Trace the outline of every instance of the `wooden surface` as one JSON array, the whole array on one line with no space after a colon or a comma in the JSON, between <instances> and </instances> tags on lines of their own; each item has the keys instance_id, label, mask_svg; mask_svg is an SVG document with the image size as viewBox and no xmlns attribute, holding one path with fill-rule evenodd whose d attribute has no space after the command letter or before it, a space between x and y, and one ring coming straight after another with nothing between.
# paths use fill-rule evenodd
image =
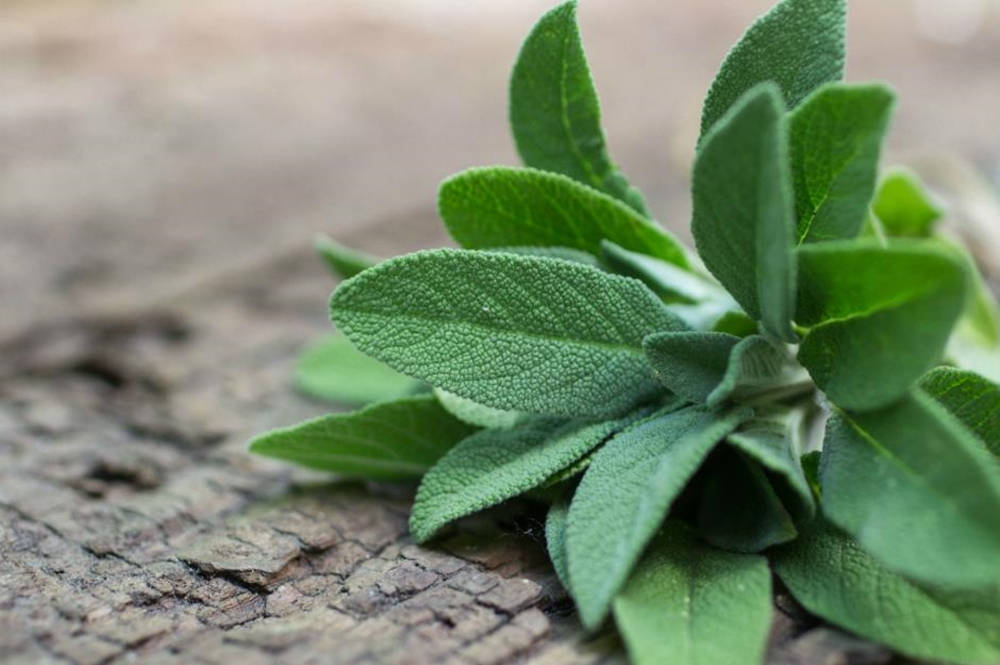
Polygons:
<instances>
[{"instance_id":1,"label":"wooden surface","mask_svg":"<svg viewBox=\"0 0 1000 665\"><path fill-rule=\"evenodd\" d=\"M519 505L466 522L427 548L413 546L405 530L412 488L339 482L250 456L243 450L250 435L327 411L289 390L290 364L301 345L326 330L325 301L333 285L307 247L316 230L383 254L446 243L432 208L436 181L469 165L514 161L504 129L504 80L514 51L543 2L447 19L437 10L390 3L381 12L362 2L325 3L222 2L178 3L15 3L0 9L0 229L0 662L7 663L493 663L622 663L621 649L611 635L584 636L545 559L539 513ZM721 54L763 3L649 2L629 7L594 1L582 13L614 150L666 223L683 232L687 215L686 173L701 94ZM899 30L890 49L880 31L897 2L860 7L852 19L855 77L899 78L906 94L929 86L962 94L963 103L948 109L946 96L903 98L897 151L931 152L946 143L987 171L996 160L998 140L981 129L1000 104L1000 88L991 85L1000 46L982 39L964 47L941 47ZM885 663L890 654L815 623L779 592L770 659L772 663ZM993 234L997 224L988 204L968 213Z\"/></svg>"}]
</instances>

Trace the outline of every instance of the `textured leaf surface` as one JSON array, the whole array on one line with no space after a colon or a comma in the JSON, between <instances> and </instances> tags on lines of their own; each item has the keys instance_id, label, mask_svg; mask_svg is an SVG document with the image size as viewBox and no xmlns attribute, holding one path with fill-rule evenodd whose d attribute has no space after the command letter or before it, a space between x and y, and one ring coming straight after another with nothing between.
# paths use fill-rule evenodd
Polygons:
<instances>
[{"instance_id":1,"label":"textured leaf surface","mask_svg":"<svg viewBox=\"0 0 1000 665\"><path fill-rule=\"evenodd\" d=\"M711 406L717 406L728 401L742 402L764 395L778 395L784 391L798 389L808 378L804 371L794 361L785 349L762 336L752 335L741 340L732 348L724 374L717 385L707 397L707 403Z\"/></svg>"},{"instance_id":2,"label":"textured leaf surface","mask_svg":"<svg viewBox=\"0 0 1000 665\"><path fill-rule=\"evenodd\" d=\"M873 211L878 218L887 234L896 237L928 237L932 234L935 224L944 213L925 188L918 176L910 170L903 167L895 167L886 172L879 185L872 207Z\"/></svg>"},{"instance_id":3,"label":"textured leaf surface","mask_svg":"<svg viewBox=\"0 0 1000 665\"><path fill-rule=\"evenodd\" d=\"M1000 386L971 371L945 367L933 369L920 380L920 387L943 406L985 444L988 450L995 455L1000 456Z\"/></svg>"},{"instance_id":4,"label":"textured leaf surface","mask_svg":"<svg viewBox=\"0 0 1000 665\"><path fill-rule=\"evenodd\" d=\"M614 272L640 280L667 302L695 303L708 299L728 298L728 294L716 285L707 281L697 274L680 268L674 265L644 254L627 250L605 239L601 244L601 260Z\"/></svg>"},{"instance_id":5,"label":"textured leaf surface","mask_svg":"<svg viewBox=\"0 0 1000 665\"><path fill-rule=\"evenodd\" d=\"M601 240L606 238L627 249L645 253L683 267L688 265L684 248L678 241L658 226L618 200L559 174L530 169L503 167L473 168L452 176L441 184L438 202L440 214L451 236L464 248L481 249L515 245L561 246L579 249L599 256Z\"/></svg>"},{"instance_id":6,"label":"textured leaf surface","mask_svg":"<svg viewBox=\"0 0 1000 665\"><path fill-rule=\"evenodd\" d=\"M775 571L795 598L809 611L856 634L890 646L895 650L912 657L968 665L993 665L1000 662L1000 584L971 592L945 592L929 590L909 581L878 563L854 541L819 519L805 530L798 540L773 552L771 558Z\"/></svg>"},{"instance_id":7,"label":"textured leaf surface","mask_svg":"<svg viewBox=\"0 0 1000 665\"><path fill-rule=\"evenodd\" d=\"M642 352L641 341L647 333L684 327L642 283L561 260L493 253L444 249L427 251L389 260L341 285L330 301L333 319L358 347L408 375L494 408L557 415L616 415L660 390Z\"/></svg>"},{"instance_id":8,"label":"textured leaf surface","mask_svg":"<svg viewBox=\"0 0 1000 665\"><path fill-rule=\"evenodd\" d=\"M517 411L495 409L441 389L434 389L434 394L445 409L462 421L479 427L505 429L512 427L530 416Z\"/></svg>"},{"instance_id":9,"label":"textured leaf surface","mask_svg":"<svg viewBox=\"0 0 1000 665\"><path fill-rule=\"evenodd\" d=\"M567 540L568 569L573 592L584 625L593 629L603 620L614 597L624 583L648 542L657 531L671 504L717 442L750 416L743 408L720 413L699 407L689 407L656 415L615 436L598 451L578 487L570 507Z\"/></svg>"},{"instance_id":10,"label":"textured leaf surface","mask_svg":"<svg viewBox=\"0 0 1000 665\"><path fill-rule=\"evenodd\" d=\"M570 503L568 499L561 499L551 505L547 514L545 528L547 550L555 571L564 588L570 589L566 558L566 533Z\"/></svg>"},{"instance_id":11,"label":"textured leaf surface","mask_svg":"<svg viewBox=\"0 0 1000 665\"><path fill-rule=\"evenodd\" d=\"M705 138L694 164L692 230L699 254L707 267L751 317L760 320L768 330L783 339L794 339L790 327L794 303L794 267L791 250L794 240L793 196L790 178L783 102L775 85L767 82L748 92Z\"/></svg>"},{"instance_id":12,"label":"textured leaf surface","mask_svg":"<svg viewBox=\"0 0 1000 665\"><path fill-rule=\"evenodd\" d=\"M950 251L921 241L895 241L887 249L872 241L841 241L799 247L799 285L797 323L812 327L800 346L798 358L817 384L835 404L851 410L875 410L900 398L908 388L940 359L954 324L965 305L968 278L964 266Z\"/></svg>"},{"instance_id":13,"label":"textured leaf surface","mask_svg":"<svg viewBox=\"0 0 1000 665\"><path fill-rule=\"evenodd\" d=\"M770 573L764 557L724 552L701 544L682 524L670 522L656 539L622 592L614 601L614 616L634 665L745 665L762 662L772 613Z\"/></svg>"},{"instance_id":14,"label":"textured leaf surface","mask_svg":"<svg viewBox=\"0 0 1000 665\"><path fill-rule=\"evenodd\" d=\"M585 251L566 247L549 246L512 246L510 247L498 247L490 250L493 251L565 260L586 265L595 268L602 268L600 263L594 255Z\"/></svg>"},{"instance_id":15,"label":"textured leaf surface","mask_svg":"<svg viewBox=\"0 0 1000 665\"><path fill-rule=\"evenodd\" d=\"M376 479L392 480L420 477L455 444L475 432L475 428L456 419L443 409L432 395L421 395L372 405L356 412L330 415L287 428L277 429L254 438L249 445L250 452L297 463L311 468Z\"/></svg>"},{"instance_id":16,"label":"textured leaf surface","mask_svg":"<svg viewBox=\"0 0 1000 665\"><path fill-rule=\"evenodd\" d=\"M526 165L540 169L560 173L624 201L643 215L647 213L641 196L615 167L608 154L601 124L599 103L581 41L576 19L576 1L564 3L545 14L534 27L522 47L513 70L510 86L510 122L518 152Z\"/></svg>"},{"instance_id":17,"label":"textured leaf surface","mask_svg":"<svg viewBox=\"0 0 1000 665\"><path fill-rule=\"evenodd\" d=\"M820 469L824 511L830 520L856 538L873 556L890 568L913 579L936 585L967 588L1000 582L1000 470L975 439L940 406L918 391L894 405L879 411L857 414L836 412L828 423Z\"/></svg>"},{"instance_id":18,"label":"textured leaf surface","mask_svg":"<svg viewBox=\"0 0 1000 665\"><path fill-rule=\"evenodd\" d=\"M824 86L808 97L789 117L791 167L795 189L797 225L797 238L800 243L852 238L858 235L865 220L874 191L882 139L886 131L894 99L891 90L882 85L850 85L835 83Z\"/></svg>"},{"instance_id":19,"label":"textured leaf surface","mask_svg":"<svg viewBox=\"0 0 1000 665\"><path fill-rule=\"evenodd\" d=\"M652 334L643 340L643 346L650 363L661 382L672 392L693 402L703 403L719 384L725 374L731 351L741 339L724 333L702 332L672 332Z\"/></svg>"},{"instance_id":20,"label":"textured leaf surface","mask_svg":"<svg viewBox=\"0 0 1000 665\"><path fill-rule=\"evenodd\" d=\"M397 372L383 363L363 354L343 335L331 334L310 345L297 359L294 378L296 387L306 394L321 399L344 404L360 405L382 400L394 399L414 392L420 386L419 382Z\"/></svg>"},{"instance_id":21,"label":"textured leaf surface","mask_svg":"<svg viewBox=\"0 0 1000 665\"><path fill-rule=\"evenodd\" d=\"M570 466L612 435L649 411L644 411L617 420L584 423L557 418L536 418L505 430L484 430L466 439L450 450L424 477L417 493L410 520L411 533L418 542L426 541L447 523L519 495L540 485L555 473Z\"/></svg>"},{"instance_id":22,"label":"textured leaf surface","mask_svg":"<svg viewBox=\"0 0 1000 665\"><path fill-rule=\"evenodd\" d=\"M755 21L726 57L708 92L703 108L700 133L703 139L713 126L743 94L761 82L775 80L788 107L794 107L818 86L842 78L845 56L845 28L846 0L784 0Z\"/></svg>"},{"instance_id":23,"label":"textured leaf surface","mask_svg":"<svg viewBox=\"0 0 1000 665\"><path fill-rule=\"evenodd\" d=\"M380 259L366 253L345 246L324 235L316 237L314 244L315 249L329 269L334 275L342 279L347 279L378 263Z\"/></svg>"}]
</instances>

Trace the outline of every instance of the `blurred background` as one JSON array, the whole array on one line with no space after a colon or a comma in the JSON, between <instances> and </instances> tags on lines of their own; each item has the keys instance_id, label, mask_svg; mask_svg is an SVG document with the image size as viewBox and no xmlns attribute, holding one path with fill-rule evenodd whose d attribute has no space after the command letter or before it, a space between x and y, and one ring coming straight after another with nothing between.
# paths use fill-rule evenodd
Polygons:
<instances>
[{"instance_id":1,"label":"blurred background","mask_svg":"<svg viewBox=\"0 0 1000 665\"><path fill-rule=\"evenodd\" d=\"M252 281L255 267L282 256L308 263L310 240L320 230L381 254L446 243L433 207L439 180L467 166L516 162L506 126L507 75L523 37L552 0L132 0L0 0L0 270L0 335L27 329L39 321L147 301L202 285L234 270ZM851 0L847 79L891 81L900 95L886 162L901 161L915 167L945 195L967 200L985 235L999 225L990 191L1000 178L1000 0ZM688 175L703 94L728 47L771 0L583 0L580 23L601 98L611 154L642 189L658 219L685 236L689 212ZM328 283L319 281L313 301L320 321ZM1000 251L986 239L980 251Z\"/></svg>"}]
</instances>

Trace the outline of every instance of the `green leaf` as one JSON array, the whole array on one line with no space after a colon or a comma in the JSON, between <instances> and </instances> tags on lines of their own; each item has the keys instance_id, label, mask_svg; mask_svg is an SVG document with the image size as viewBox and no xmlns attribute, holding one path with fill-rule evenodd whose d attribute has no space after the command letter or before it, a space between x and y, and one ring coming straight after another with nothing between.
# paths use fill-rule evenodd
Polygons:
<instances>
[{"instance_id":1,"label":"green leaf","mask_svg":"<svg viewBox=\"0 0 1000 665\"><path fill-rule=\"evenodd\" d=\"M644 253L686 268L688 263L684 247L663 229L616 199L559 174L530 169L503 167L472 168L448 178L441 185L438 202L440 215L451 236L464 248L484 249L515 245L561 246L582 250L599 257L601 240L606 238L627 249Z\"/></svg>"},{"instance_id":2,"label":"green leaf","mask_svg":"<svg viewBox=\"0 0 1000 665\"><path fill-rule=\"evenodd\" d=\"M596 628L605 616L612 600L626 580L645 547L658 529L671 504L717 442L749 417L750 411L742 409L719 412L692 406L675 412L671 407L617 435L599 449L578 487L570 507L567 535L567 560L572 589L584 625L591 629Z\"/></svg>"},{"instance_id":3,"label":"green leaf","mask_svg":"<svg viewBox=\"0 0 1000 665\"><path fill-rule=\"evenodd\" d=\"M704 332L664 332L647 336L643 341L643 346L650 364L660 380L671 392L693 402L703 403L719 384L725 374L731 351L741 339L724 333Z\"/></svg>"},{"instance_id":4,"label":"green leaf","mask_svg":"<svg viewBox=\"0 0 1000 665\"><path fill-rule=\"evenodd\" d=\"M844 408L859 411L877 409L898 400L920 376L938 362L957 318L965 306L968 277L964 265L953 253L930 242L896 240L885 249L876 242L858 240L805 245L799 248L799 288L797 322L811 328L799 347L798 359L831 401Z\"/></svg>"},{"instance_id":5,"label":"green leaf","mask_svg":"<svg viewBox=\"0 0 1000 665\"><path fill-rule=\"evenodd\" d=\"M699 534L710 544L725 550L748 553L756 553L774 545L787 542L795 538L797 533L792 517L786 509L771 482L760 467L738 451L722 448L713 457L707 469L705 482L700 499L696 521Z\"/></svg>"},{"instance_id":6,"label":"green leaf","mask_svg":"<svg viewBox=\"0 0 1000 665\"><path fill-rule=\"evenodd\" d=\"M758 332L758 327L755 321L742 312L733 310L734 311L728 311L715 321L711 329L714 332L720 332L735 335L742 338L753 335Z\"/></svg>"},{"instance_id":7,"label":"green leaf","mask_svg":"<svg viewBox=\"0 0 1000 665\"><path fill-rule=\"evenodd\" d=\"M559 259L582 264L595 268L603 269L601 265L594 255L581 250L565 247L523 246L493 247L490 251Z\"/></svg>"},{"instance_id":8,"label":"green leaf","mask_svg":"<svg viewBox=\"0 0 1000 665\"><path fill-rule=\"evenodd\" d=\"M347 279L378 263L381 259L368 254L345 246L325 235L316 236L314 243L314 248L333 275L342 279Z\"/></svg>"},{"instance_id":9,"label":"green leaf","mask_svg":"<svg viewBox=\"0 0 1000 665\"><path fill-rule=\"evenodd\" d=\"M957 243L938 237L937 240L957 251L964 261L971 276L973 294L967 303L965 311L958 322L946 349L946 355L949 360L961 367L971 369L996 382L1000 382L1000 307L991 289L985 282L974 260L967 250Z\"/></svg>"},{"instance_id":10,"label":"green leaf","mask_svg":"<svg viewBox=\"0 0 1000 665\"><path fill-rule=\"evenodd\" d=\"M339 403L361 405L376 401L398 398L416 391L420 384L409 377L400 374L386 365L363 354L343 335L330 334L307 347L297 359L294 377L296 387L306 394L321 399Z\"/></svg>"},{"instance_id":11,"label":"green leaf","mask_svg":"<svg viewBox=\"0 0 1000 665\"><path fill-rule=\"evenodd\" d=\"M601 123L599 103L581 41L576 19L576 1L561 4L543 16L523 44L513 70L510 85L510 122L518 152L527 166L563 174L625 202L641 214L647 214L641 194L628 183L609 158Z\"/></svg>"},{"instance_id":12,"label":"green leaf","mask_svg":"<svg viewBox=\"0 0 1000 665\"><path fill-rule=\"evenodd\" d=\"M508 429L518 424L529 416L517 411L501 410L486 406L442 389L436 388L434 394L445 409L453 415L462 421L479 427L501 429Z\"/></svg>"},{"instance_id":13,"label":"green leaf","mask_svg":"<svg viewBox=\"0 0 1000 665\"><path fill-rule=\"evenodd\" d=\"M653 543L626 586L614 601L614 617L634 665L746 665L762 662L772 615L771 580L766 561L763 557L725 552L703 545L681 523L669 522Z\"/></svg>"},{"instance_id":14,"label":"green leaf","mask_svg":"<svg viewBox=\"0 0 1000 665\"><path fill-rule=\"evenodd\" d=\"M420 477L443 455L458 442L474 432L474 428L456 419L443 409L432 395L421 395L388 402L381 402L351 413L329 415L290 427L273 430L254 438L249 445L249 451L261 455L285 460L316 469L381 480L394 480Z\"/></svg>"},{"instance_id":15,"label":"green leaf","mask_svg":"<svg viewBox=\"0 0 1000 665\"><path fill-rule=\"evenodd\" d=\"M803 369L795 363L785 348L759 335L752 335L741 340L733 347L728 358L724 374L705 400L713 407L729 401L744 402L767 396L777 399L787 394L794 395L811 388L811 383Z\"/></svg>"},{"instance_id":16,"label":"green leaf","mask_svg":"<svg viewBox=\"0 0 1000 665\"><path fill-rule=\"evenodd\" d=\"M1000 470L981 445L942 408L926 395L918 391L883 410L863 414L836 411L828 422L820 469L824 511L830 520L856 538L874 557L888 567L915 580L948 587L968 588L1000 582Z\"/></svg>"},{"instance_id":17,"label":"green leaf","mask_svg":"<svg viewBox=\"0 0 1000 665\"><path fill-rule=\"evenodd\" d=\"M945 367L939 367L926 374L920 381L920 387L944 407L984 443L987 449L996 456L1000 456L1000 386L971 371Z\"/></svg>"},{"instance_id":18,"label":"green leaf","mask_svg":"<svg viewBox=\"0 0 1000 665\"><path fill-rule=\"evenodd\" d=\"M931 237L935 224L943 215L943 210L926 189L918 176L909 169L897 166L887 171L882 178L871 208L887 234L894 237Z\"/></svg>"},{"instance_id":19,"label":"green leaf","mask_svg":"<svg viewBox=\"0 0 1000 665\"><path fill-rule=\"evenodd\" d=\"M858 235L865 220L874 191L882 139L886 131L894 100L893 92L884 85L852 85L833 83L818 89L789 115L789 125L791 165L796 197L797 237L799 243L852 238Z\"/></svg>"},{"instance_id":20,"label":"green leaf","mask_svg":"<svg viewBox=\"0 0 1000 665\"><path fill-rule=\"evenodd\" d=\"M716 285L708 282L697 274L680 268L674 265L641 253L629 251L610 241L605 240L601 241L601 259L609 269L619 274L639 279L666 302L696 303L709 299L719 299L726 298L735 307L728 294Z\"/></svg>"},{"instance_id":21,"label":"green leaf","mask_svg":"<svg viewBox=\"0 0 1000 665\"><path fill-rule=\"evenodd\" d=\"M566 549L565 544L568 513L570 504L569 499L562 499L553 503L550 507L546 518L545 531L547 550L557 576L565 589L570 589L566 559Z\"/></svg>"},{"instance_id":22,"label":"green leaf","mask_svg":"<svg viewBox=\"0 0 1000 665\"><path fill-rule=\"evenodd\" d=\"M554 474L570 466L614 434L649 412L645 409L618 420L598 422L567 421L560 418L535 418L506 430L484 430L464 440L449 451L422 479L411 513L410 530L417 542L427 541L443 526L454 520L500 503L541 485Z\"/></svg>"},{"instance_id":23,"label":"green leaf","mask_svg":"<svg viewBox=\"0 0 1000 665\"><path fill-rule=\"evenodd\" d=\"M699 254L708 268L750 316L761 321L774 335L790 341L794 339L790 324L793 315L795 275L792 253L794 237L793 201L789 169L784 111L778 88L771 82L751 89L719 122L705 138L694 165L692 230Z\"/></svg>"},{"instance_id":24,"label":"green leaf","mask_svg":"<svg viewBox=\"0 0 1000 665\"><path fill-rule=\"evenodd\" d=\"M794 107L821 84L842 79L845 57L845 28L846 0L783 0L754 22L741 39L729 52L710 88L703 107L701 125L701 142L713 126L737 101L743 94L761 82L775 81L787 106Z\"/></svg>"},{"instance_id":25,"label":"green leaf","mask_svg":"<svg viewBox=\"0 0 1000 665\"><path fill-rule=\"evenodd\" d=\"M866 638L885 644L910 657L966 665L994 665L1000 661L1000 583L972 592L943 592L922 587L894 573L876 561L860 545L819 519L807 528L798 540L773 552L771 558L775 571L792 594L806 609L830 622Z\"/></svg>"},{"instance_id":26,"label":"green leaf","mask_svg":"<svg viewBox=\"0 0 1000 665\"><path fill-rule=\"evenodd\" d=\"M342 284L330 301L333 321L359 348L411 376L493 408L556 415L618 415L660 391L642 352L641 339L654 331L682 329L683 324L668 312L660 301L639 282L561 260L494 253L445 249L426 251L392 259Z\"/></svg>"}]
</instances>

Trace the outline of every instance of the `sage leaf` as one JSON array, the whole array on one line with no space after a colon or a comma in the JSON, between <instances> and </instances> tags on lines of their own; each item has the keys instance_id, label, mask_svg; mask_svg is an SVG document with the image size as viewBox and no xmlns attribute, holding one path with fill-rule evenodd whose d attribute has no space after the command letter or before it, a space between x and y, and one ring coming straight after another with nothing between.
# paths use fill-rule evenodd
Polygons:
<instances>
[{"instance_id":1,"label":"sage leaf","mask_svg":"<svg viewBox=\"0 0 1000 665\"><path fill-rule=\"evenodd\" d=\"M684 268L688 267L687 251L673 236L620 201L562 175L528 168L486 167L466 170L445 180L439 191L438 204L440 215L452 238L464 248L484 249L515 245L563 246L580 250L599 256L601 240L606 238L627 249L651 255Z\"/></svg>"},{"instance_id":2,"label":"sage leaf","mask_svg":"<svg viewBox=\"0 0 1000 665\"><path fill-rule=\"evenodd\" d=\"M655 331L683 329L682 325L642 283L562 260L497 253L439 249L391 259L342 284L330 300L334 323L361 349L402 372L489 407L552 415L617 416L658 392L657 384L641 350L641 338Z\"/></svg>"},{"instance_id":3,"label":"sage leaf","mask_svg":"<svg viewBox=\"0 0 1000 665\"><path fill-rule=\"evenodd\" d=\"M516 425L528 417L522 412L496 409L478 403L471 400L438 388L434 389L434 393L443 407L453 415L464 422L480 427L502 429L508 429Z\"/></svg>"},{"instance_id":4,"label":"sage leaf","mask_svg":"<svg viewBox=\"0 0 1000 665\"><path fill-rule=\"evenodd\" d=\"M253 439L249 444L249 450L256 454L285 460L316 469L381 480L398 480L420 477L454 445L474 432L475 428L456 419L443 409L433 396L425 394L371 405L355 412L325 416L290 427L272 430Z\"/></svg>"},{"instance_id":5,"label":"sage leaf","mask_svg":"<svg viewBox=\"0 0 1000 665\"><path fill-rule=\"evenodd\" d=\"M560 418L535 418L506 430L488 429L471 436L449 450L422 479L411 513L410 531L417 542L424 542L433 536L441 527L454 520L500 503L541 485L554 474L572 465L616 432L626 427L640 417L649 413L647 409L621 419L599 422L566 421Z\"/></svg>"},{"instance_id":6,"label":"sage leaf","mask_svg":"<svg viewBox=\"0 0 1000 665\"><path fill-rule=\"evenodd\" d=\"M643 347L650 364L659 379L671 392L693 402L703 403L719 384L725 374L731 351L741 339L724 333L704 332L664 332L647 336L643 341Z\"/></svg>"},{"instance_id":7,"label":"sage leaf","mask_svg":"<svg viewBox=\"0 0 1000 665\"><path fill-rule=\"evenodd\" d=\"M378 263L381 259L360 251L345 246L325 235L319 235L314 242L314 248L327 267L333 275L342 279L347 279Z\"/></svg>"},{"instance_id":8,"label":"sage leaf","mask_svg":"<svg viewBox=\"0 0 1000 665\"><path fill-rule=\"evenodd\" d=\"M762 662L772 615L771 580L766 560L759 556L724 552L704 545L681 523L669 521L651 546L624 589L614 600L614 617L634 665L744 665Z\"/></svg>"},{"instance_id":9,"label":"sage leaf","mask_svg":"<svg viewBox=\"0 0 1000 665\"><path fill-rule=\"evenodd\" d=\"M547 550L557 576L565 589L570 589L566 560L566 549L565 544L568 513L570 502L564 498L552 503L546 516L545 531Z\"/></svg>"},{"instance_id":10,"label":"sage leaf","mask_svg":"<svg viewBox=\"0 0 1000 665\"><path fill-rule=\"evenodd\" d=\"M569 577L583 624L590 629L596 628L606 615L612 600L625 582L645 547L658 529L671 504L711 450L720 440L750 416L750 411L742 409L718 412L695 406L677 410L672 406L616 435L594 454L592 462L579 484L570 507L566 540Z\"/></svg>"},{"instance_id":11,"label":"sage leaf","mask_svg":"<svg viewBox=\"0 0 1000 665\"><path fill-rule=\"evenodd\" d=\"M920 381L920 388L937 401L982 441L986 448L993 454L1000 457L1000 386L973 372L949 367L939 367L926 374Z\"/></svg>"},{"instance_id":12,"label":"sage leaf","mask_svg":"<svg viewBox=\"0 0 1000 665\"><path fill-rule=\"evenodd\" d=\"M966 665L991 665L1000 662L1000 583L970 592L944 592L915 584L880 564L857 543L821 519L804 529L799 539L772 552L771 557L775 572L792 594L806 609L832 623L866 638L885 644L910 657Z\"/></svg>"},{"instance_id":13,"label":"sage leaf","mask_svg":"<svg viewBox=\"0 0 1000 665\"><path fill-rule=\"evenodd\" d=\"M641 194L627 182L608 156L597 95L582 45L576 18L576 1L570 1L560 5L547 13L539 20L522 46L514 67L510 84L510 123L518 153L527 166L563 174L621 200L643 215L647 214Z\"/></svg>"},{"instance_id":14,"label":"sage leaf","mask_svg":"<svg viewBox=\"0 0 1000 665\"><path fill-rule=\"evenodd\" d=\"M732 347L723 375L705 400L709 405L715 407L728 401L745 402L767 395L777 399L787 393L792 395L810 389L809 378L802 368L796 364L784 347L760 335L751 335L740 340Z\"/></svg>"},{"instance_id":15,"label":"sage leaf","mask_svg":"<svg viewBox=\"0 0 1000 665\"><path fill-rule=\"evenodd\" d=\"M884 85L852 85L833 83L821 87L808 97L789 116L791 167L795 189L798 243L853 238L857 236L865 220L874 191L882 140L888 124L894 100L892 91Z\"/></svg>"},{"instance_id":16,"label":"sage leaf","mask_svg":"<svg viewBox=\"0 0 1000 665\"><path fill-rule=\"evenodd\" d=\"M310 345L302 352L296 362L294 377L295 386L302 392L315 398L343 404L362 405L377 401L394 399L414 392L419 389L420 383L363 354L345 336L338 334L331 334Z\"/></svg>"},{"instance_id":17,"label":"sage leaf","mask_svg":"<svg viewBox=\"0 0 1000 665\"><path fill-rule=\"evenodd\" d=\"M709 299L726 299L735 307L728 294L716 285L710 283L694 272L682 269L677 266L644 254L627 250L612 242L603 239L601 243L601 259L606 266L615 273L639 279L666 302L697 303Z\"/></svg>"},{"instance_id":18,"label":"sage leaf","mask_svg":"<svg viewBox=\"0 0 1000 665\"><path fill-rule=\"evenodd\" d=\"M602 268L601 264L594 255L584 251L566 247L524 246L513 246L509 247L499 247L491 249L491 251L550 258L559 259L582 264L595 268Z\"/></svg>"},{"instance_id":19,"label":"sage leaf","mask_svg":"<svg viewBox=\"0 0 1000 665\"><path fill-rule=\"evenodd\" d=\"M939 361L954 325L965 305L968 277L963 263L951 252L930 242L895 240L885 249L875 241L859 240L804 245L798 249L799 267L798 324L812 327L801 342L797 358L832 402L846 409L861 411L881 408L901 398L916 380Z\"/></svg>"},{"instance_id":20,"label":"sage leaf","mask_svg":"<svg viewBox=\"0 0 1000 665\"><path fill-rule=\"evenodd\" d=\"M846 0L783 0L755 21L727 55L709 90L703 106L700 143L709 131L746 92L761 82L775 81L787 106L793 108L816 88L825 83L842 79L845 57L845 30Z\"/></svg>"},{"instance_id":21,"label":"sage leaf","mask_svg":"<svg viewBox=\"0 0 1000 665\"><path fill-rule=\"evenodd\" d=\"M1000 469L977 442L945 409L918 390L895 404L879 411L860 413L835 412L828 422L820 469L824 511L828 518L859 541L882 564L915 580L946 587L968 588L1000 582Z\"/></svg>"},{"instance_id":22,"label":"sage leaf","mask_svg":"<svg viewBox=\"0 0 1000 665\"><path fill-rule=\"evenodd\" d=\"M747 92L706 136L695 161L692 186L693 194L692 230L699 254L707 267L750 316L761 321L766 329L778 337L790 341L794 339L790 324L793 314L795 274L792 253L794 230L793 206L783 105L778 88L772 83L764 83Z\"/></svg>"},{"instance_id":23,"label":"sage leaf","mask_svg":"<svg viewBox=\"0 0 1000 665\"><path fill-rule=\"evenodd\" d=\"M943 216L943 210L924 186L918 175L906 168L897 166L887 171L883 176L872 204L872 209L887 234L894 237L913 237L922 238L931 236L936 223Z\"/></svg>"}]
</instances>

